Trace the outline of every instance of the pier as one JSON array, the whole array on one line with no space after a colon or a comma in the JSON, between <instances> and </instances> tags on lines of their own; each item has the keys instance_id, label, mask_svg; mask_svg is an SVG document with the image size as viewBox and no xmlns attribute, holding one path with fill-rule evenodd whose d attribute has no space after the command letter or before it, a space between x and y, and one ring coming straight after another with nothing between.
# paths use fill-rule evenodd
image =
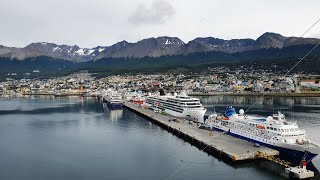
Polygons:
<instances>
[{"instance_id":1,"label":"pier","mask_svg":"<svg viewBox=\"0 0 320 180\"><path fill-rule=\"evenodd\" d=\"M164 115L156 113L149 109L145 109L140 106L127 102L123 104L127 108L145 117L149 120L175 134L178 134L189 139L194 142L201 144L211 151L219 153L229 158L234 161L238 161L245 160L261 158L261 154L264 154L266 156L274 156L279 155L278 151L263 146L255 147L253 143L237 138L233 137L222 132L216 131L211 131L199 129L196 123L190 123L190 121L180 119L176 121L167 120L173 116L168 115Z\"/></svg>"}]
</instances>

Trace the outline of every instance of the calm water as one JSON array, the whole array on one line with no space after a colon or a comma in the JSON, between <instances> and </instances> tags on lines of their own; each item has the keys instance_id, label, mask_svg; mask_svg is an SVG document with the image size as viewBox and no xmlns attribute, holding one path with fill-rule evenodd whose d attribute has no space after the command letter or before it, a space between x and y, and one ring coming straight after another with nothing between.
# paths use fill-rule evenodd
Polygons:
<instances>
[{"instance_id":1,"label":"calm water","mask_svg":"<svg viewBox=\"0 0 320 180\"><path fill-rule=\"evenodd\" d=\"M242 179L284 179L282 173L284 169L272 163L260 160L237 164L215 158L153 124L141 117L125 109L121 110L110 111L99 103L92 99L81 99L77 98L59 99L41 97L39 98L0 99L0 180L13 180L17 179L30 180L44 179L48 180L63 179L73 180L92 179ZM320 107L320 98L269 98L258 104L251 113L264 115L280 108L289 117L293 115L295 120L307 131L310 138L318 142L320 121L319 117ZM208 115L215 107L216 111L223 111L226 105L232 104L238 107L246 108L256 99L249 97L211 97L207 98L201 97L204 106L208 108ZM314 165L320 169L320 159L314 159Z\"/></svg>"}]
</instances>

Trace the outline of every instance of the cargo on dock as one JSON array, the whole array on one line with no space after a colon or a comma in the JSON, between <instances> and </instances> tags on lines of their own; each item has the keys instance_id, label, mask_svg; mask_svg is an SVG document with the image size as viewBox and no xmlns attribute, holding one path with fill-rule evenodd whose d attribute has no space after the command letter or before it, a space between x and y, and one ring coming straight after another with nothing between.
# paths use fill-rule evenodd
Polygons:
<instances>
[{"instance_id":1,"label":"cargo on dock","mask_svg":"<svg viewBox=\"0 0 320 180\"><path fill-rule=\"evenodd\" d=\"M264 155L272 156L279 155L278 151L262 146L258 147L254 146L254 144L247 141L230 136L222 132L199 129L197 124L193 123L190 123L190 121L179 119L176 121L169 121L169 118L173 117L168 115L163 115L147 109L141 107L128 102L123 105L133 111L148 118L149 120L158 124L169 130L173 131L199 142L208 147L208 149L218 152L226 156L235 161L253 159L260 158L259 154L263 153Z\"/></svg>"}]
</instances>

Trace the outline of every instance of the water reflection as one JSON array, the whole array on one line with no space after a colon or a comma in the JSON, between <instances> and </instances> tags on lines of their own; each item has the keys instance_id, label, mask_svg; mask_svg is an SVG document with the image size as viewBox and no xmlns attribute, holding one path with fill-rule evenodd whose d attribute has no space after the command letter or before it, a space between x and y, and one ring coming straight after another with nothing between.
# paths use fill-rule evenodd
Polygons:
<instances>
[{"instance_id":1,"label":"water reflection","mask_svg":"<svg viewBox=\"0 0 320 180\"><path fill-rule=\"evenodd\" d=\"M113 110L109 109L106 104L103 104L103 108L106 114L106 115L110 117L111 121L117 121L122 118L123 114L123 109L119 109Z\"/></svg>"},{"instance_id":2,"label":"water reflection","mask_svg":"<svg viewBox=\"0 0 320 180\"><path fill-rule=\"evenodd\" d=\"M119 110L110 110L94 100L74 99L22 99L0 100L0 107L6 107L6 110L0 108L0 179L66 179L70 180L91 179L164 179L182 166L185 166L179 172L172 176L171 179L210 179L214 178L219 179L260 179L264 180L275 179L283 179L282 175L283 171L279 166L267 161L251 161L243 163L237 163L208 155L199 148L188 143L127 109ZM259 105L263 108L255 108L254 113L262 114L271 112L274 104L286 108L286 113L293 113L295 117L313 138L317 138L319 126L310 126L310 122L320 125L316 120L320 108L311 103L303 105L294 104L293 108L288 107L292 100L282 100L275 98L269 98ZM249 106L255 99L243 97L222 97L203 98L202 101L208 108L209 113L213 111L213 106L216 106L217 111L224 111L225 105L238 103L237 107ZM16 105L20 105L22 109L16 111ZM304 118L313 116L312 121ZM300 101L294 99L294 103Z\"/></svg>"}]
</instances>

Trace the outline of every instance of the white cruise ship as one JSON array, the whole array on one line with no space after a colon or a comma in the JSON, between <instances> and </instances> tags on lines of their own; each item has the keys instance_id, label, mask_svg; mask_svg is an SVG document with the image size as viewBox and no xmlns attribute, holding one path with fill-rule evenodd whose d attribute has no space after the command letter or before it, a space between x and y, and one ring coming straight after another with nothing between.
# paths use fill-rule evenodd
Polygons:
<instances>
[{"instance_id":1,"label":"white cruise ship","mask_svg":"<svg viewBox=\"0 0 320 180\"><path fill-rule=\"evenodd\" d=\"M178 117L197 122L203 123L204 121L204 115L206 111L206 110L201 104L199 99L188 96L184 93L182 93L178 95L175 93L174 95L168 94L164 96L157 95L153 96L148 96L145 103L151 109L158 109L163 111L173 116Z\"/></svg>"},{"instance_id":2,"label":"white cruise ship","mask_svg":"<svg viewBox=\"0 0 320 180\"><path fill-rule=\"evenodd\" d=\"M300 161L305 156L305 152L307 151L306 158L307 161L311 160L320 153L320 147L315 143L307 140L305 131L299 128L296 122L290 122L285 119L285 115L280 112L271 115L266 118L252 115L248 115L244 114L244 110L241 108L238 115L235 110L232 106L228 106L225 114L218 116L215 112L215 114L210 115L203 125L200 126L200 128L209 129L215 129L221 131L233 136L278 150L283 157Z\"/></svg>"}]
</instances>

